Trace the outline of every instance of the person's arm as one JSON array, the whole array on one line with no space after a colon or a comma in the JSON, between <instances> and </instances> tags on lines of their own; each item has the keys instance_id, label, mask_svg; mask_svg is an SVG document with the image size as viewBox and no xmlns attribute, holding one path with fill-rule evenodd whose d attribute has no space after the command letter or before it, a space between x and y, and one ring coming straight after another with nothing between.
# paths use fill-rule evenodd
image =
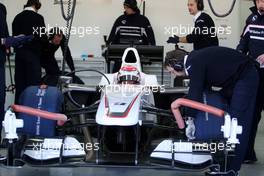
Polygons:
<instances>
[{"instance_id":1,"label":"person's arm","mask_svg":"<svg viewBox=\"0 0 264 176\"><path fill-rule=\"evenodd\" d=\"M245 26L242 34L240 38L240 41L236 49L237 50L242 53L247 54L248 52L248 43L250 38L250 34L249 27L251 19L251 15L246 21L246 25Z\"/></svg>"},{"instance_id":2,"label":"person's arm","mask_svg":"<svg viewBox=\"0 0 264 176\"><path fill-rule=\"evenodd\" d=\"M46 32L47 32L46 29L45 22L43 17L42 15L39 21L39 24L38 25L41 32L41 35L38 36L39 39L42 44L48 41L48 36Z\"/></svg>"},{"instance_id":3,"label":"person's arm","mask_svg":"<svg viewBox=\"0 0 264 176\"><path fill-rule=\"evenodd\" d=\"M188 99L200 102L202 101L203 92L205 88L206 78L206 70L204 64L197 63L193 63L192 65L190 77L190 82L189 89L187 97ZM191 117L195 117L197 113L197 110L190 108L186 108L186 116Z\"/></svg>"},{"instance_id":4,"label":"person's arm","mask_svg":"<svg viewBox=\"0 0 264 176\"><path fill-rule=\"evenodd\" d=\"M6 38L9 37L9 33L7 24L6 19L7 12L5 7L4 5L0 3L0 36L1 40L0 43L1 41L0 48L4 50L5 50L6 53L10 53L10 48L6 46ZM4 46L5 44L5 48Z\"/></svg>"},{"instance_id":5,"label":"person's arm","mask_svg":"<svg viewBox=\"0 0 264 176\"><path fill-rule=\"evenodd\" d=\"M0 39L0 43L1 47L3 45L5 45L5 38L0 38L1 40Z\"/></svg>"},{"instance_id":6,"label":"person's arm","mask_svg":"<svg viewBox=\"0 0 264 176\"><path fill-rule=\"evenodd\" d=\"M150 45L156 45L155 37L152 26L151 25L148 19L146 19L146 24L145 31L146 29L147 38L149 42Z\"/></svg>"},{"instance_id":7,"label":"person's arm","mask_svg":"<svg viewBox=\"0 0 264 176\"><path fill-rule=\"evenodd\" d=\"M5 6L2 4L0 4L0 30L1 44L2 44L3 39L9 36L8 26L7 25L6 18L7 12Z\"/></svg>"},{"instance_id":8,"label":"person's arm","mask_svg":"<svg viewBox=\"0 0 264 176\"><path fill-rule=\"evenodd\" d=\"M109 36L107 41L107 45L111 45L111 44L115 43L116 39L117 31L118 33L117 29L119 25L119 17L115 22L112 28Z\"/></svg>"},{"instance_id":9,"label":"person's arm","mask_svg":"<svg viewBox=\"0 0 264 176\"><path fill-rule=\"evenodd\" d=\"M262 68L264 65L264 54L262 54L259 56L258 57L256 60L260 65Z\"/></svg>"},{"instance_id":10,"label":"person's arm","mask_svg":"<svg viewBox=\"0 0 264 176\"><path fill-rule=\"evenodd\" d=\"M245 54L249 53L248 52L248 44L250 36L248 32L246 34L241 37L238 45L236 49L237 50L242 53Z\"/></svg>"},{"instance_id":11,"label":"person's arm","mask_svg":"<svg viewBox=\"0 0 264 176\"><path fill-rule=\"evenodd\" d=\"M4 45L7 49L11 47L18 47L23 46L24 43L31 42L33 39L34 38L33 35L26 36L24 35L19 35L21 36L16 36L12 37L11 35L11 37L1 38L1 45Z\"/></svg>"},{"instance_id":12,"label":"person's arm","mask_svg":"<svg viewBox=\"0 0 264 176\"><path fill-rule=\"evenodd\" d=\"M180 38L180 42L185 43L190 43L199 42L204 36L202 32L203 30L206 26L205 21L203 20L199 20L196 24L194 29L191 34L187 35L186 37L182 37Z\"/></svg>"},{"instance_id":13,"label":"person's arm","mask_svg":"<svg viewBox=\"0 0 264 176\"><path fill-rule=\"evenodd\" d=\"M0 15L0 21L1 21L0 25L1 33L1 37L8 37L9 35L8 27L7 25L6 18L7 12L5 6L1 4Z\"/></svg>"},{"instance_id":14,"label":"person's arm","mask_svg":"<svg viewBox=\"0 0 264 176\"><path fill-rule=\"evenodd\" d=\"M75 68L73 60L70 49L68 48L70 47L67 47L66 58L65 57L66 61L66 62L71 71L75 71ZM64 56L65 44L65 39L61 41L61 49ZM65 38L65 36L62 37Z\"/></svg>"},{"instance_id":15,"label":"person's arm","mask_svg":"<svg viewBox=\"0 0 264 176\"><path fill-rule=\"evenodd\" d=\"M17 18L15 17L12 23L12 35L14 36L19 35L18 28L18 23L17 25L18 21L17 23Z\"/></svg>"},{"instance_id":16,"label":"person's arm","mask_svg":"<svg viewBox=\"0 0 264 176\"><path fill-rule=\"evenodd\" d=\"M71 71L75 71L75 68L73 60L70 49L69 48L68 46L67 48L67 53L66 60L67 64L69 67Z\"/></svg>"}]
</instances>

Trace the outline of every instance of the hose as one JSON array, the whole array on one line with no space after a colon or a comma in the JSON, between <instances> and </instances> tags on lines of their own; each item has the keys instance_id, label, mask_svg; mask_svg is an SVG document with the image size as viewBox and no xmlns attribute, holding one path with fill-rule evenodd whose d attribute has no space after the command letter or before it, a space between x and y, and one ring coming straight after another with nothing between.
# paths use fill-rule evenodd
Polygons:
<instances>
[{"instance_id":1,"label":"hose","mask_svg":"<svg viewBox=\"0 0 264 176\"><path fill-rule=\"evenodd\" d=\"M218 17L222 18L227 16L230 15L234 8L236 1L237 0L233 0L232 4L230 8L226 13L222 14L217 13L214 8L212 4L211 0L208 0L208 3L211 10L213 14L217 17Z\"/></svg>"},{"instance_id":2,"label":"hose","mask_svg":"<svg viewBox=\"0 0 264 176\"><path fill-rule=\"evenodd\" d=\"M172 103L171 108L177 123L180 129L183 129L185 126L185 124L179 109L180 106L184 106L188 107L202 111L207 112L220 117L224 117L225 113L223 110L216 108L212 106L206 105L198 102L183 98L180 98L178 99Z\"/></svg>"},{"instance_id":3,"label":"hose","mask_svg":"<svg viewBox=\"0 0 264 176\"><path fill-rule=\"evenodd\" d=\"M70 39L71 33L71 29L74 16L75 12L76 4L76 0L68 0L68 4L67 15L66 17L63 4L63 0L60 0L61 8L62 15L64 19L66 22L66 27L67 31L65 35L64 48L62 64L62 75L64 75L65 69L65 62L67 54L69 41Z\"/></svg>"},{"instance_id":4,"label":"hose","mask_svg":"<svg viewBox=\"0 0 264 176\"><path fill-rule=\"evenodd\" d=\"M93 143L90 131L88 127L86 126L87 127L82 127L82 129L84 136L84 141L85 145L84 149L86 153L85 161L88 161L92 159L94 153L93 150L87 150L86 146L90 144L94 144ZM80 122L81 124L85 124L86 122L85 118L85 114L80 114ZM84 107L83 105L82 107Z\"/></svg>"},{"instance_id":5,"label":"hose","mask_svg":"<svg viewBox=\"0 0 264 176\"><path fill-rule=\"evenodd\" d=\"M69 73L65 74L65 76L67 76L80 72L89 71L99 73L101 75L107 80L108 84L111 84L110 81L105 74L97 70L91 69L81 69L83 70L79 70L73 71Z\"/></svg>"},{"instance_id":6,"label":"hose","mask_svg":"<svg viewBox=\"0 0 264 176\"><path fill-rule=\"evenodd\" d=\"M65 21L69 21L69 20L73 19L76 5L76 0L73 0L73 6L71 10L71 2L72 4L71 0L68 0L68 8L67 15L66 17L65 12L63 4L63 0L60 0L61 8L62 15Z\"/></svg>"},{"instance_id":7,"label":"hose","mask_svg":"<svg viewBox=\"0 0 264 176\"><path fill-rule=\"evenodd\" d=\"M56 120L58 125L60 126L64 125L64 124L67 120L67 116L63 114L55 113L50 112L38 109L36 109L29 107L18 105L12 105L11 107L14 112L24 113L29 115L42 117L43 118L52 120Z\"/></svg>"}]
</instances>

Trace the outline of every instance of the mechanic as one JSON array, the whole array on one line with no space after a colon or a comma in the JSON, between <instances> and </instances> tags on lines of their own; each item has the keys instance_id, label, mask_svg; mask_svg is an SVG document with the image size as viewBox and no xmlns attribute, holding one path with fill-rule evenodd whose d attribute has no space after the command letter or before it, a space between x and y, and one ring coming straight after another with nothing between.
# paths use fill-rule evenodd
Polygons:
<instances>
[{"instance_id":1,"label":"mechanic","mask_svg":"<svg viewBox=\"0 0 264 176\"><path fill-rule=\"evenodd\" d=\"M177 43L175 46L175 50L170 51L166 53L165 60L173 59L178 60L179 60L188 53L187 52L187 51L184 50L179 47ZM187 75L186 77L176 77L174 80L174 87L182 87L183 85L183 80L188 79Z\"/></svg>"},{"instance_id":2,"label":"mechanic","mask_svg":"<svg viewBox=\"0 0 264 176\"><path fill-rule=\"evenodd\" d=\"M0 124L4 118L4 114L5 94L5 65L6 53L11 51L8 49L12 46L21 46L25 42L32 40L32 36L20 36L10 37L9 35L8 28L7 24L6 19L7 12L5 7L1 2L0 5L0 22L1 20L0 29L0 54ZM0 125L0 135L1 137L1 133L2 125Z\"/></svg>"},{"instance_id":3,"label":"mechanic","mask_svg":"<svg viewBox=\"0 0 264 176\"><path fill-rule=\"evenodd\" d=\"M2 38L5 38L9 36L6 20L6 16L7 12L5 7L1 2L0 4L0 22L1 20L0 27L0 36L1 40L0 57L0 122L2 125L2 122L4 118L5 112L4 108L5 102L5 66L6 48L3 44L2 46ZM2 126L1 124L0 127L0 138L1 136ZM0 155L0 159L2 158ZM5 159L4 157L3 159Z\"/></svg>"},{"instance_id":4,"label":"mechanic","mask_svg":"<svg viewBox=\"0 0 264 176\"><path fill-rule=\"evenodd\" d=\"M125 0L123 6L124 4L124 10L125 10L124 14L118 17L113 26L109 37L107 43L109 45L113 44L144 45L156 45L156 43L154 33L151 25L147 17L144 16L140 14L140 10L137 6L137 1L135 0ZM113 70L113 72L118 72L121 66L121 61L116 61Z\"/></svg>"},{"instance_id":5,"label":"mechanic","mask_svg":"<svg viewBox=\"0 0 264 176\"><path fill-rule=\"evenodd\" d=\"M264 0L254 0L255 7L250 8L252 14L247 18L245 27L239 44L236 49L241 52L250 56L254 60L258 61L260 65L259 72L259 80L260 80L259 84L254 117L253 124L250 136L249 144L246 157L245 155L245 163L253 163L257 161L256 153L254 149L255 139L257 133L258 125L261 119L261 113L264 106L264 91L263 93L264 85L264 34L263 36L264 30Z\"/></svg>"},{"instance_id":6,"label":"mechanic","mask_svg":"<svg viewBox=\"0 0 264 176\"><path fill-rule=\"evenodd\" d=\"M57 76L61 74L61 72L56 59L55 56L56 51L60 48L58 47L60 47L64 56L65 42L65 37L62 31L58 28L53 28L49 31L48 36L48 40L46 40L43 44L41 59L41 66L44 68L47 75ZM74 71L75 69L73 60L69 47L67 47L66 57L66 61L71 71Z\"/></svg>"},{"instance_id":7,"label":"mechanic","mask_svg":"<svg viewBox=\"0 0 264 176\"><path fill-rule=\"evenodd\" d=\"M227 170L238 172L240 168L247 150L246 146L248 144L252 121L252 117L254 112L256 95L257 94L258 78L258 73L256 69L255 63L243 54L233 49L222 47L209 47L203 49L191 52L190 54L179 61L172 59L165 61L165 64L170 72L176 76L182 76L189 75L190 79L190 86L187 98L199 102L203 102L202 98L204 90L210 90L213 86L222 88L220 92L227 99L230 104L229 112L231 116L238 119L238 123L243 126L243 134L238 136L240 143L241 144L236 146L235 153L235 157L232 158ZM197 110L186 108L186 117L195 117ZM174 101L171 106L173 111L175 106Z\"/></svg>"},{"instance_id":8,"label":"mechanic","mask_svg":"<svg viewBox=\"0 0 264 176\"><path fill-rule=\"evenodd\" d=\"M15 103L18 103L19 96L26 87L33 85L39 85L41 81L41 67L40 63L41 49L41 42L42 38L45 38L45 26L44 19L41 15L36 12L41 8L41 4L39 0L28 0L26 5L24 6L24 10L15 17L12 26L13 36L24 34L22 35L34 35L32 42L26 44L21 47L16 47L15 50L16 54L15 61L15 80L16 90L15 99Z\"/></svg>"},{"instance_id":9,"label":"mechanic","mask_svg":"<svg viewBox=\"0 0 264 176\"><path fill-rule=\"evenodd\" d=\"M193 47L195 51L196 50L211 46L217 46L220 44L219 43L215 26L214 22L210 16L206 13L201 11L205 10L204 9L204 5L203 0L188 0L188 9L190 13L190 14L194 16L194 22L195 24L194 29L191 34L188 35L184 37L179 37L175 35L174 37L170 37L167 41L167 43L174 43L176 44L180 42L181 43L193 43Z\"/></svg>"},{"instance_id":10,"label":"mechanic","mask_svg":"<svg viewBox=\"0 0 264 176\"><path fill-rule=\"evenodd\" d=\"M0 22L1 20L0 27L0 37L1 41L0 48L0 123L2 124L3 119L4 121L5 111L4 107L5 103L5 66L6 52L9 52L9 47L18 45L22 42L20 37L14 38L16 37L9 37L8 26L7 27L6 17L7 13L6 8L1 2L0 4ZM2 125L0 125L0 138L1 140ZM7 158L0 155L0 160L3 160Z\"/></svg>"}]
</instances>

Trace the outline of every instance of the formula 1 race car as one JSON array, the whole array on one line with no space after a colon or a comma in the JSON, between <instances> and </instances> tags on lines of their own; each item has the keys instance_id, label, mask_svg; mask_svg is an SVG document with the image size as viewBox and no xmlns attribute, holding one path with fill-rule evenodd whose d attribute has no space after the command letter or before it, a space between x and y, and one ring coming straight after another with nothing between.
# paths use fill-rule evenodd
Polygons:
<instances>
[{"instance_id":1,"label":"formula 1 race car","mask_svg":"<svg viewBox=\"0 0 264 176\"><path fill-rule=\"evenodd\" d=\"M177 109L181 106L191 107L200 110L194 120L182 118L180 110L173 114L171 110L163 109L155 106L155 95L161 97L189 91L185 88L168 89L158 83L156 75L149 75L142 72L139 55L135 48L127 48L123 54L121 67L119 73L103 74L99 86L91 87L71 83L69 77L63 77L60 84L61 91L53 87L32 87L28 89L30 96L25 93L21 105L14 105L7 110L3 125L5 138L9 141L8 161L4 164L12 165L25 164L36 166L102 166L139 167L177 169L188 171L207 171L211 169L207 174L224 173L226 168L224 167L230 153L234 150L235 144L240 144L236 136L242 133L242 127L237 125L237 120L224 111L226 105L223 99L215 92L204 92L206 105L182 98L177 99ZM99 99L88 105L77 100L73 93L82 92L81 97L88 95L88 99L97 99L91 95L96 95ZM184 125L188 126L183 130L179 129L179 125ZM64 103L63 112L57 107ZM37 100L32 102L32 96L36 94ZM29 99L29 103L24 99ZM62 97L64 93L64 102Z\"/></svg>"}]
</instances>

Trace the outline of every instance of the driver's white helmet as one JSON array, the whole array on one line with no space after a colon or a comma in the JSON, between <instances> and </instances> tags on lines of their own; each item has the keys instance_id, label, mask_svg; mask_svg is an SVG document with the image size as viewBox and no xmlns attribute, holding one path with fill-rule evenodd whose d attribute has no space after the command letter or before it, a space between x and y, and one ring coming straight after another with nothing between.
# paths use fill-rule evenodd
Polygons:
<instances>
[{"instance_id":1,"label":"driver's white helmet","mask_svg":"<svg viewBox=\"0 0 264 176\"><path fill-rule=\"evenodd\" d=\"M117 80L119 84L139 84L141 79L140 77L140 73L136 67L135 66L127 65L125 66L123 66L120 70L117 75Z\"/></svg>"}]
</instances>

